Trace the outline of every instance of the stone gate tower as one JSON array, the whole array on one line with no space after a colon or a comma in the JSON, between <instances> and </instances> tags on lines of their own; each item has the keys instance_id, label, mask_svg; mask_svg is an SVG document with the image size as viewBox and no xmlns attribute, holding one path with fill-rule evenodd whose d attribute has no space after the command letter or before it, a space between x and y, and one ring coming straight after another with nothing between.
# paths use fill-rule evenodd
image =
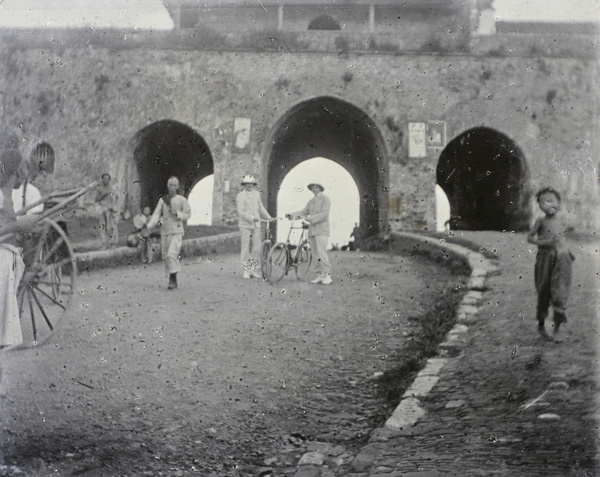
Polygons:
<instances>
[{"instance_id":1,"label":"stone gate tower","mask_svg":"<svg viewBox=\"0 0 600 477\"><path fill-rule=\"evenodd\" d=\"M214 177L212 223L236 223L235 200L239 178L246 172L260 177L265 201L272 214L277 214L277 194L282 181L293 167L312 157L327 157L345 168L354 178L360 197L360 221L369 234L388 228L428 230L436 229L436 185L448 198L453 228L511 230L525 230L533 215L532 192L548 184L562 192L566 209L575 215L583 229L599 230L597 53L595 25L515 25L493 22L493 2L470 0L347 0L338 2L307 0L211 0L173 0L164 2L168 30L73 28L22 29L5 23L0 30L0 104L3 127L20 127L29 145L43 143L53 151L54 169L47 187L68 189L86 184L108 170L120 188L124 208L132 213L155 201L168 176L178 175L185 195L204 177Z\"/></svg>"}]
</instances>

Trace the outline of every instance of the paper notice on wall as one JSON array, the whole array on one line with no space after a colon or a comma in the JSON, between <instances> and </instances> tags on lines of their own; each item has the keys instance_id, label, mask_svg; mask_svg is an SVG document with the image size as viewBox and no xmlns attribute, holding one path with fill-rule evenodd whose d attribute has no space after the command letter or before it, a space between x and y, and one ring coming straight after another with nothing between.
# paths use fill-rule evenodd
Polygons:
<instances>
[{"instance_id":1,"label":"paper notice on wall","mask_svg":"<svg viewBox=\"0 0 600 477\"><path fill-rule=\"evenodd\" d=\"M426 123L422 122L413 122L408 124L409 130L409 137L408 152L409 158L419 158L426 157L427 153L426 138Z\"/></svg>"},{"instance_id":2,"label":"paper notice on wall","mask_svg":"<svg viewBox=\"0 0 600 477\"><path fill-rule=\"evenodd\" d=\"M427 147L441 148L445 147L446 143L446 121L427 121Z\"/></svg>"},{"instance_id":3,"label":"paper notice on wall","mask_svg":"<svg viewBox=\"0 0 600 477\"><path fill-rule=\"evenodd\" d=\"M250 146L250 138L251 118L235 118L234 122L234 126L233 149L234 152L243 153L249 152Z\"/></svg>"}]
</instances>

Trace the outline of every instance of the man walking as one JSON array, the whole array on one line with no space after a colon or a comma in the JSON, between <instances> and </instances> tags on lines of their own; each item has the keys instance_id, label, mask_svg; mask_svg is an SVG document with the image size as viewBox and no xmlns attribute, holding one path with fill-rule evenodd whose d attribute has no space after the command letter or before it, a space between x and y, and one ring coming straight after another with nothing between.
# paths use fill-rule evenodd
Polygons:
<instances>
[{"instance_id":1,"label":"man walking","mask_svg":"<svg viewBox=\"0 0 600 477\"><path fill-rule=\"evenodd\" d=\"M165 263L166 272L169 278L168 289L177 289L177 274L180 270L179 258L184 232L184 222L190 218L191 212L190 206L186 198L178 194L179 184L179 180L175 177L169 177L167 184L168 194L161 197L158 202L153 214L147 224L148 229L151 229L160 223L161 243L161 249L162 259Z\"/></svg>"}]
</instances>

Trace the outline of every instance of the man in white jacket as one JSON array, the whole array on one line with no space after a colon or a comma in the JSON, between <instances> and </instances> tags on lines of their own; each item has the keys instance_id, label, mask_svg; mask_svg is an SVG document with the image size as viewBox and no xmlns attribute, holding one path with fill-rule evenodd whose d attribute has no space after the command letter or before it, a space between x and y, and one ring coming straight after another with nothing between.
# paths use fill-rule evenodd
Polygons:
<instances>
[{"instance_id":1,"label":"man in white jacket","mask_svg":"<svg viewBox=\"0 0 600 477\"><path fill-rule=\"evenodd\" d=\"M313 198L311 198L303 210L287 214L288 218L301 218L309 223L308 235L313 257L313 263L317 277L310 282L315 284L320 283L327 285L332 284L331 270L331 266L327 251L328 239L330 231L329 213L330 215L331 202L329 198L323 194L324 188L320 181L316 180L308 184L307 188L313 193Z\"/></svg>"},{"instance_id":2,"label":"man in white jacket","mask_svg":"<svg viewBox=\"0 0 600 477\"><path fill-rule=\"evenodd\" d=\"M253 277L258 278L262 278L262 274L257 270L260 265L261 235L261 229L260 218L271 220L272 219L261 201L260 194L256 188L257 183L254 177L250 175L245 175L242 179L241 183L243 190L236 196L236 201L241 237L241 263L243 270L243 278L247 279Z\"/></svg>"},{"instance_id":3,"label":"man in white jacket","mask_svg":"<svg viewBox=\"0 0 600 477\"><path fill-rule=\"evenodd\" d=\"M168 289L177 289L177 274L180 270L179 258L184 232L184 223L190 218L191 212L190 206L186 198L178 194L179 184L179 180L175 177L170 177L167 183L168 194L160 198L153 214L147 224L148 229L153 229L160 221L161 245L161 253L169 279Z\"/></svg>"}]
</instances>

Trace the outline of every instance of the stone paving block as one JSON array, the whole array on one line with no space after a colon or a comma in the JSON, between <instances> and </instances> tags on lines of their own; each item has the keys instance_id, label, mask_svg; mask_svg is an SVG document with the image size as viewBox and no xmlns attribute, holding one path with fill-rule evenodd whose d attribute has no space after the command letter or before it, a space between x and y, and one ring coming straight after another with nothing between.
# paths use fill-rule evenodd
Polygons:
<instances>
[{"instance_id":1,"label":"stone paving block","mask_svg":"<svg viewBox=\"0 0 600 477\"><path fill-rule=\"evenodd\" d=\"M468 282L468 287L470 290L474 290L483 291L487 290L485 277L471 277Z\"/></svg>"},{"instance_id":2,"label":"stone paving block","mask_svg":"<svg viewBox=\"0 0 600 477\"><path fill-rule=\"evenodd\" d=\"M445 342L438 345L438 354L441 356L445 356L455 358L461 354L461 348L460 344L456 343L447 343Z\"/></svg>"},{"instance_id":3,"label":"stone paving block","mask_svg":"<svg viewBox=\"0 0 600 477\"><path fill-rule=\"evenodd\" d=\"M458 306L457 313L458 315L463 314L468 314L473 315L478 313L479 309L477 306L470 305L462 303L459 307Z\"/></svg>"},{"instance_id":4,"label":"stone paving block","mask_svg":"<svg viewBox=\"0 0 600 477\"><path fill-rule=\"evenodd\" d=\"M416 397L414 396L422 397L428 395L431 390L439 380L439 376L420 376L418 375L408 390L404 393L403 397Z\"/></svg>"},{"instance_id":5,"label":"stone paving block","mask_svg":"<svg viewBox=\"0 0 600 477\"><path fill-rule=\"evenodd\" d=\"M464 304L473 305L480 302L482 300L483 296L483 292L474 290L471 290L467 292L463 298L463 302Z\"/></svg>"},{"instance_id":6,"label":"stone paving block","mask_svg":"<svg viewBox=\"0 0 600 477\"><path fill-rule=\"evenodd\" d=\"M300 459L298 465L316 465L318 466L323 465L325 458L323 454L319 452L311 451L313 452L308 452L303 455Z\"/></svg>"},{"instance_id":7,"label":"stone paving block","mask_svg":"<svg viewBox=\"0 0 600 477\"><path fill-rule=\"evenodd\" d=\"M446 337L446 339L438 346L443 348L460 346L460 338L459 334L451 334L449 333Z\"/></svg>"},{"instance_id":8,"label":"stone paving block","mask_svg":"<svg viewBox=\"0 0 600 477\"><path fill-rule=\"evenodd\" d=\"M351 466L351 470L355 472L362 472L367 470L371 468L376 460L377 456L381 454L384 448L384 444L380 443L370 443L362 449L360 453L353 459Z\"/></svg>"},{"instance_id":9,"label":"stone paving block","mask_svg":"<svg viewBox=\"0 0 600 477\"><path fill-rule=\"evenodd\" d=\"M426 376L438 375L441 370L447 363L449 359L441 358L431 358L427 360L425 368L419 372L419 375Z\"/></svg>"},{"instance_id":10,"label":"stone paving block","mask_svg":"<svg viewBox=\"0 0 600 477\"><path fill-rule=\"evenodd\" d=\"M407 398L402 400L395 410L391 417L386 421L385 426L386 428L395 429L399 429L397 430L408 428L414 425L418 420L420 418L425 415L425 410L420 405L420 401L415 398Z\"/></svg>"},{"instance_id":11,"label":"stone paving block","mask_svg":"<svg viewBox=\"0 0 600 477\"><path fill-rule=\"evenodd\" d=\"M451 409L461 407L465 405L465 402L462 400L451 400L450 402L449 400L445 406L445 408Z\"/></svg>"},{"instance_id":12,"label":"stone paving block","mask_svg":"<svg viewBox=\"0 0 600 477\"><path fill-rule=\"evenodd\" d=\"M483 277L487 276L487 275L489 271L488 267L485 267L481 265L477 267L472 269L470 276L473 277L479 277L483 276Z\"/></svg>"},{"instance_id":13,"label":"stone paving block","mask_svg":"<svg viewBox=\"0 0 600 477\"><path fill-rule=\"evenodd\" d=\"M298 470L294 475L294 477L321 477L322 475L322 471L321 467L311 465L307 465L305 466L301 466Z\"/></svg>"},{"instance_id":14,"label":"stone paving block","mask_svg":"<svg viewBox=\"0 0 600 477\"><path fill-rule=\"evenodd\" d=\"M457 324L450 330L449 334L463 334L467 332L469 327L463 324Z\"/></svg>"}]
</instances>

